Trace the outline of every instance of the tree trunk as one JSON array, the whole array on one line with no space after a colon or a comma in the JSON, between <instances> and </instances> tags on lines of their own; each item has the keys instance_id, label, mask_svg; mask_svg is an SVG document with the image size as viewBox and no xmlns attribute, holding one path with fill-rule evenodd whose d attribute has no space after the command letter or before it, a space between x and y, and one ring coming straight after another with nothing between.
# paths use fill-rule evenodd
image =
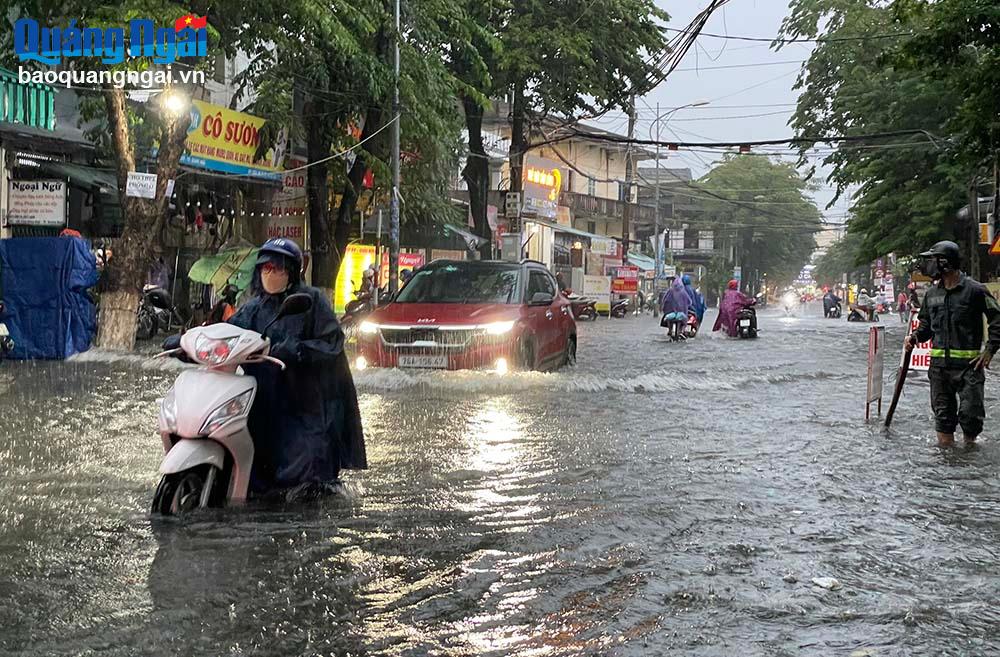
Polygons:
<instances>
[{"instance_id":1,"label":"tree trunk","mask_svg":"<svg viewBox=\"0 0 1000 657\"><path fill-rule=\"evenodd\" d=\"M509 189L514 192L521 192L523 188L523 171L525 151L528 145L528 136L526 132L526 101L524 95L524 83L519 81L514 86L514 94L511 112L512 129L511 142L511 147L509 155L510 177L510 184Z\"/></svg>"},{"instance_id":2,"label":"tree trunk","mask_svg":"<svg viewBox=\"0 0 1000 657\"><path fill-rule=\"evenodd\" d=\"M328 290L333 289L339 260L336 256L336 250L332 238L329 207L330 203L328 181L329 166L327 163L307 168L307 192L311 245L312 281L313 285ZM329 157L332 144L329 133L323 126L326 103L321 99L316 99L306 105L308 142L307 146L309 163Z\"/></svg>"},{"instance_id":3,"label":"tree trunk","mask_svg":"<svg viewBox=\"0 0 1000 657\"><path fill-rule=\"evenodd\" d=\"M480 258L489 259L492 253L493 233L488 221L487 215L490 175L489 160L484 148L482 134L483 108L475 101L467 97L462 97L469 139L469 155L462 173L468 187L470 210L473 218L475 234L489 241L480 249Z\"/></svg>"},{"instance_id":4,"label":"tree trunk","mask_svg":"<svg viewBox=\"0 0 1000 657\"><path fill-rule=\"evenodd\" d=\"M112 243L113 255L105 268L106 284L101 296L101 317L97 345L106 349L129 351L134 347L137 310L142 287L154 255L153 246L159 238L167 204L166 191L168 180L175 178L189 122L187 115L178 120L164 118L160 136L156 170L157 176L155 199L144 199L126 196L128 173L135 171L135 156L130 132L124 91L120 89L104 89L104 97L117 160L117 178L120 203L125 224L121 237Z\"/></svg>"}]
</instances>

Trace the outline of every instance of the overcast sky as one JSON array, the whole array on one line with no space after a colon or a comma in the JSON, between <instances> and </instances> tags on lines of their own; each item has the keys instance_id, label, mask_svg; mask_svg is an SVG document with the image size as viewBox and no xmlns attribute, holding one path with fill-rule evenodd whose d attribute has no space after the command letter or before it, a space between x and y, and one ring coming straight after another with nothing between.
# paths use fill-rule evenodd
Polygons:
<instances>
[{"instance_id":1,"label":"overcast sky","mask_svg":"<svg viewBox=\"0 0 1000 657\"><path fill-rule=\"evenodd\" d=\"M779 51L772 50L769 43L731 40L701 36L675 71L655 90L637 102L637 138L649 138L657 102L662 110L708 100L709 105L678 110L661 126L661 140L706 141L765 140L792 136L793 132L787 123L795 108L797 93L793 88L801 64L809 55L812 44L788 44ZM771 38L775 36L788 9L786 0L732 0L714 14L704 28L703 33ZM655 0L671 17L669 27L683 29L708 0ZM689 167L696 178L704 174L719 157L711 152L671 152L662 166ZM623 134L627 132L627 119L623 113L606 115L593 125ZM823 211L829 221L843 221L848 202L842 198L833 208ZM817 178L824 188L814 196L821 210L834 196L821 173Z\"/></svg>"}]
</instances>

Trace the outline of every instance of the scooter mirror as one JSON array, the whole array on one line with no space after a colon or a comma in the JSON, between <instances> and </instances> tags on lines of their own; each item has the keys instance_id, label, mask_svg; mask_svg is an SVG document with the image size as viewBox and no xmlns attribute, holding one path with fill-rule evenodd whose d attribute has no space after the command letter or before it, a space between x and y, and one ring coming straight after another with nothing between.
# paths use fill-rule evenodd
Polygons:
<instances>
[{"instance_id":1,"label":"scooter mirror","mask_svg":"<svg viewBox=\"0 0 1000 657\"><path fill-rule=\"evenodd\" d=\"M262 339L264 338L268 329L276 322L280 319L286 316L305 313L311 309L313 305L312 299L308 294L302 293L296 293L285 298L276 315L264 328L261 332Z\"/></svg>"},{"instance_id":2,"label":"scooter mirror","mask_svg":"<svg viewBox=\"0 0 1000 657\"><path fill-rule=\"evenodd\" d=\"M297 293L287 296L279 309L278 317L282 317L290 315L302 314L310 310L313 304L312 298L308 294L302 293Z\"/></svg>"}]
</instances>

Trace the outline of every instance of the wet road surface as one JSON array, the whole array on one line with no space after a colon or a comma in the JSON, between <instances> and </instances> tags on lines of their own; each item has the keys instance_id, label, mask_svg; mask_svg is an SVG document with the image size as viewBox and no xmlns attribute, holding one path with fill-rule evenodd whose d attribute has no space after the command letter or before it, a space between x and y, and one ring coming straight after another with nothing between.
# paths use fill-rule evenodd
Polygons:
<instances>
[{"instance_id":1,"label":"wet road surface","mask_svg":"<svg viewBox=\"0 0 1000 657\"><path fill-rule=\"evenodd\" d=\"M686 344L668 344L652 317L581 324L578 367L552 374L491 375L468 373L368 371L357 374L372 469L348 474L349 496L311 506L213 511L180 521L151 523L148 512L161 452L154 433L157 402L178 372L173 364L92 354L68 363L0 363L0 655L864 655L982 655L1000 652L1000 572L1000 500L997 379L987 379L987 434L975 450L935 448L924 382L909 382L891 434L862 423L867 326L822 320L811 308L806 318L762 314L760 340L745 343L706 335ZM903 328L890 315L886 386L890 390ZM812 577L835 577L842 587L830 591L811 584Z\"/></svg>"}]
</instances>

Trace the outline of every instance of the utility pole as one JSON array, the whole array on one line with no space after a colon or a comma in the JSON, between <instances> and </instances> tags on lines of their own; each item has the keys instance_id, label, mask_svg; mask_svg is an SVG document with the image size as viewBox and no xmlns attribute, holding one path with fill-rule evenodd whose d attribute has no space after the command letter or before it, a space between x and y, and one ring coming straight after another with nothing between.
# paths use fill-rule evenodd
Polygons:
<instances>
[{"instance_id":1,"label":"utility pole","mask_svg":"<svg viewBox=\"0 0 1000 657\"><path fill-rule=\"evenodd\" d=\"M623 213L622 252L622 266L627 265L627 258L629 242L631 211L631 194L634 171L632 153L632 143L636 122L635 93L630 96L628 111L628 143L626 149L626 178Z\"/></svg>"},{"instance_id":2,"label":"utility pole","mask_svg":"<svg viewBox=\"0 0 1000 657\"><path fill-rule=\"evenodd\" d=\"M392 110L393 115L392 136L392 188L390 202L389 289L390 294L395 294L398 289L398 271L400 244L400 184L401 180L400 171L400 110L399 91L400 69L400 50L399 46L400 32L400 0L395 0L394 90Z\"/></svg>"},{"instance_id":3,"label":"utility pole","mask_svg":"<svg viewBox=\"0 0 1000 657\"><path fill-rule=\"evenodd\" d=\"M656 138L655 173L656 178L655 185L654 204L655 208L654 221L654 243L655 261L654 270L655 274L654 285L659 285L659 281L662 269L661 264L661 259L662 253L661 246L660 223L660 165L659 161L660 153L660 107L658 102L656 108Z\"/></svg>"}]
</instances>

